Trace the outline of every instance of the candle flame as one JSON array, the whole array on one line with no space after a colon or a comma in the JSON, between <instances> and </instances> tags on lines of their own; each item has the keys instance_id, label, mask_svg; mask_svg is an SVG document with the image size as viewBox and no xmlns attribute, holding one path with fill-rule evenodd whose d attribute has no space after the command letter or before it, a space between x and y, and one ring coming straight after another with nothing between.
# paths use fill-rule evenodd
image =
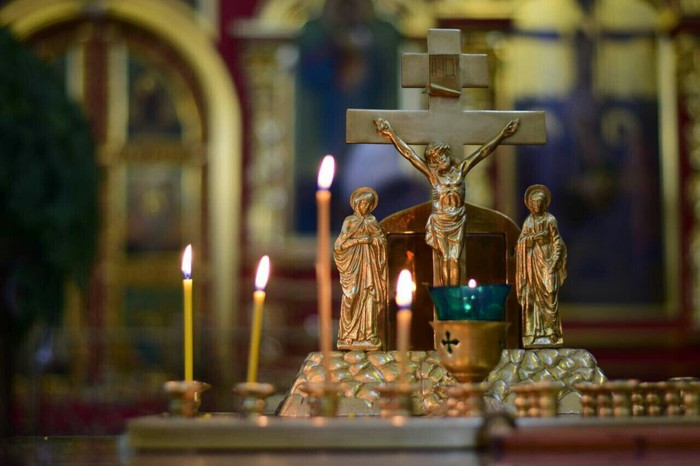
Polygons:
<instances>
[{"instance_id":1,"label":"candle flame","mask_svg":"<svg viewBox=\"0 0 700 466\"><path fill-rule=\"evenodd\" d=\"M474 279L469 279L468 282L468 287L471 288L476 288L477 286L477 281Z\"/></svg>"},{"instance_id":2,"label":"candle flame","mask_svg":"<svg viewBox=\"0 0 700 466\"><path fill-rule=\"evenodd\" d=\"M255 286L256 290L262 291L266 286L268 281L270 269L270 263L269 256L265 255L260 259L257 271L255 282Z\"/></svg>"},{"instance_id":3,"label":"candle flame","mask_svg":"<svg viewBox=\"0 0 700 466\"><path fill-rule=\"evenodd\" d=\"M319 170L317 184L318 182L318 188L324 190L328 190L332 183L334 175L335 167L335 161L332 155L326 155L323 159Z\"/></svg>"},{"instance_id":4,"label":"candle flame","mask_svg":"<svg viewBox=\"0 0 700 466\"><path fill-rule=\"evenodd\" d=\"M414 284L410 270L405 269L400 272L397 284L396 303L399 308L408 308L412 303L412 294L414 290Z\"/></svg>"},{"instance_id":5,"label":"candle flame","mask_svg":"<svg viewBox=\"0 0 700 466\"><path fill-rule=\"evenodd\" d=\"M184 278L187 279L191 278L192 272L192 248L191 244L185 248L182 259L182 263L181 268Z\"/></svg>"}]
</instances>

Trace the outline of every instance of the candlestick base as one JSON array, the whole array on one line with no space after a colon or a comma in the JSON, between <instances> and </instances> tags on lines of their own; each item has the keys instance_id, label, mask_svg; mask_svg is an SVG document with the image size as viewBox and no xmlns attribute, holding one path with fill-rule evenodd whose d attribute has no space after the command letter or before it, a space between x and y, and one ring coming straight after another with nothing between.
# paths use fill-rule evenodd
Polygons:
<instances>
[{"instance_id":1,"label":"candlestick base","mask_svg":"<svg viewBox=\"0 0 700 466\"><path fill-rule=\"evenodd\" d=\"M416 414L416 409L414 408L413 395L420 389L420 385L407 382L393 382L376 386L376 390L380 396L380 417L412 416Z\"/></svg>"},{"instance_id":2,"label":"candlestick base","mask_svg":"<svg viewBox=\"0 0 700 466\"><path fill-rule=\"evenodd\" d=\"M169 411L171 415L181 417L194 417L198 416L201 403L201 393L210 389L210 385L203 382L189 380L191 381L169 381L164 384L164 390L170 399L169 406Z\"/></svg>"},{"instance_id":3,"label":"candlestick base","mask_svg":"<svg viewBox=\"0 0 700 466\"><path fill-rule=\"evenodd\" d=\"M256 417L263 416L267 398L274 393L275 389L273 385L268 383L244 382L235 385L233 389L234 394L241 399L241 412L246 417Z\"/></svg>"},{"instance_id":4,"label":"candlestick base","mask_svg":"<svg viewBox=\"0 0 700 466\"><path fill-rule=\"evenodd\" d=\"M514 405L516 407L518 416L523 417L553 417L557 416L559 409L559 395L566 385L560 381L542 380L544 381L523 383L517 384L511 387L511 392L515 394ZM586 409L585 404L586 396L585 392L581 391L582 409ZM577 388L581 384L576 384ZM603 385L594 385L598 387Z\"/></svg>"},{"instance_id":5,"label":"candlestick base","mask_svg":"<svg viewBox=\"0 0 700 466\"><path fill-rule=\"evenodd\" d=\"M482 416L485 412L485 407L484 398L489 387L483 383L463 383L447 388L446 411L447 417L477 417Z\"/></svg>"},{"instance_id":6,"label":"candlestick base","mask_svg":"<svg viewBox=\"0 0 700 466\"><path fill-rule=\"evenodd\" d=\"M306 395L306 399L309 409L309 415L313 417L336 417L338 412L339 392L341 388L339 384L326 382L307 382L299 385L299 390Z\"/></svg>"}]
</instances>

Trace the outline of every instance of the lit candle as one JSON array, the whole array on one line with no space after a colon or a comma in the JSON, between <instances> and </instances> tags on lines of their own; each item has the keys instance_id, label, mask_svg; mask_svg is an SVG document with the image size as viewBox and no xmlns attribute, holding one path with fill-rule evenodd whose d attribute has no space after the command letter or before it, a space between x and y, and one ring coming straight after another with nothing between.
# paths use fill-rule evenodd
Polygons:
<instances>
[{"instance_id":1,"label":"lit candle","mask_svg":"<svg viewBox=\"0 0 700 466\"><path fill-rule=\"evenodd\" d=\"M476 288L477 286L477 282L474 278L468 280L468 287L471 288Z\"/></svg>"},{"instance_id":2,"label":"lit candle","mask_svg":"<svg viewBox=\"0 0 700 466\"><path fill-rule=\"evenodd\" d=\"M193 381L193 323L192 294L193 282L192 277L192 246L188 245L185 249L183 255L181 268L183 275L184 314L184 363L185 381Z\"/></svg>"},{"instance_id":3,"label":"lit candle","mask_svg":"<svg viewBox=\"0 0 700 466\"><path fill-rule=\"evenodd\" d=\"M330 155L326 155L321 164L318 175L318 188L316 193L317 209L317 257L316 268L318 287L319 322L320 338L320 347L323 358L323 363L328 375L332 343L331 313L332 303L331 280L330 220L330 204L331 196L330 187L334 176L335 164L334 158Z\"/></svg>"},{"instance_id":4,"label":"lit candle","mask_svg":"<svg viewBox=\"0 0 700 466\"><path fill-rule=\"evenodd\" d=\"M398 308L397 315L397 349L400 360L400 371L399 380L406 380L408 369L408 354L410 346L410 336L412 313L411 309L412 299L412 294L415 288L411 274L408 270L405 269L400 272L397 285L396 302Z\"/></svg>"},{"instance_id":5,"label":"lit candle","mask_svg":"<svg viewBox=\"0 0 700 466\"><path fill-rule=\"evenodd\" d=\"M249 352L247 379L247 383L254 383L257 379L257 375L261 334L261 330L263 317L263 308L266 294L264 290L268 280L270 268L270 263L268 255L261 257L258 267L255 282L255 290L253 295L254 305L253 319L251 325L251 336Z\"/></svg>"}]
</instances>

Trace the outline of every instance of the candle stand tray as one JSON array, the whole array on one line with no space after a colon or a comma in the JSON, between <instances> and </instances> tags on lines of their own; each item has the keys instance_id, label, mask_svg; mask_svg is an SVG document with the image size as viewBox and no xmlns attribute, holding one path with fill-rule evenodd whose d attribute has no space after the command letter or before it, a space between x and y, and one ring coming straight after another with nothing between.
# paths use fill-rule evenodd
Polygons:
<instances>
[{"instance_id":1,"label":"candle stand tray","mask_svg":"<svg viewBox=\"0 0 700 466\"><path fill-rule=\"evenodd\" d=\"M501 419L490 417L446 418L428 417L283 418L262 416L255 418L244 418L236 414L216 413L201 416L195 419L160 415L137 418L129 421L124 443L135 452L178 450L217 451L350 450L431 450L492 448L496 445L503 449L534 450L555 448L584 449L593 448L623 450L639 448L700 450L700 417L583 418L577 415L566 415L550 418L533 418Z\"/></svg>"}]
</instances>

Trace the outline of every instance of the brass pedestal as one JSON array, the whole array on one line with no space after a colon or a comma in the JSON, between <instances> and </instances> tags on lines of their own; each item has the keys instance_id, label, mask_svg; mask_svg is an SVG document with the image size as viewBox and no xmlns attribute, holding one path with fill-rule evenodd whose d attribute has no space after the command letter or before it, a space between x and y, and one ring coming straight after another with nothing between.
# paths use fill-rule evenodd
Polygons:
<instances>
[{"instance_id":1,"label":"brass pedestal","mask_svg":"<svg viewBox=\"0 0 700 466\"><path fill-rule=\"evenodd\" d=\"M201 393L210 389L210 385L206 383L198 381L169 381L164 384L164 390L169 398L169 411L173 416L188 417L194 417L198 416L201 403Z\"/></svg>"}]
</instances>

